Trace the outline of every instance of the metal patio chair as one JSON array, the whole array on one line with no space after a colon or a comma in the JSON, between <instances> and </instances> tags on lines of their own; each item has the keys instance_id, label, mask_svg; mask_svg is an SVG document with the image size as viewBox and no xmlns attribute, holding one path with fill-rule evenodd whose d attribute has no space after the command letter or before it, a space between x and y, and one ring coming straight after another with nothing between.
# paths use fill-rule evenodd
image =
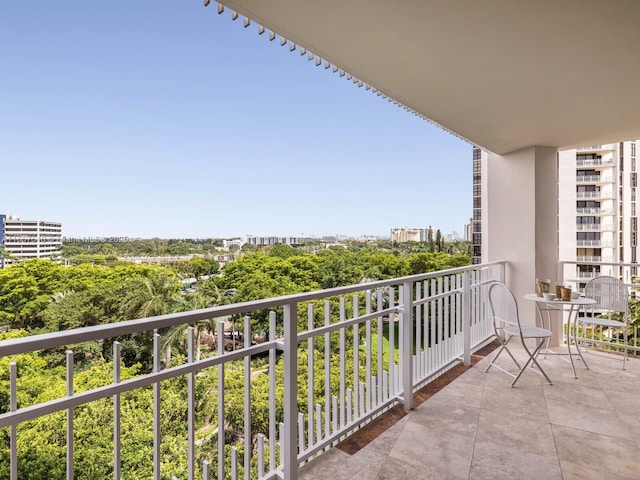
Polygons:
<instances>
[{"instance_id":1,"label":"metal patio chair","mask_svg":"<svg viewBox=\"0 0 640 480\"><path fill-rule=\"evenodd\" d=\"M530 364L535 364L540 372L551 385L552 382L537 361L536 356L547 340L551 335L551 331L543 328L522 325L520 321L517 302L511 290L505 285L501 283L495 283L490 286L488 294L495 335L501 343L501 347L484 372L488 372L492 366L515 378L510 387L514 387L521 375ZM519 337L528 356L526 362L521 366L508 348L508 344L513 337ZM507 352L519 369L517 374L507 371L495 363L503 351ZM526 339L537 339L536 344L532 351L526 344Z\"/></svg>"},{"instance_id":2,"label":"metal patio chair","mask_svg":"<svg viewBox=\"0 0 640 480\"><path fill-rule=\"evenodd\" d=\"M584 315L578 318L578 323L582 328L583 336L579 339L586 343L588 340L584 334L586 328L598 326L602 328L614 329L623 331L624 341L623 369L626 369L626 362L628 358L627 333L629 320L628 309L629 290L623 282L617 278L609 276L599 276L588 282L584 291L585 297L593 299L596 303L586 311ZM611 317L615 313L622 313L622 320L617 320ZM574 332L574 341L579 350L579 344L576 340L577 332Z\"/></svg>"}]
</instances>

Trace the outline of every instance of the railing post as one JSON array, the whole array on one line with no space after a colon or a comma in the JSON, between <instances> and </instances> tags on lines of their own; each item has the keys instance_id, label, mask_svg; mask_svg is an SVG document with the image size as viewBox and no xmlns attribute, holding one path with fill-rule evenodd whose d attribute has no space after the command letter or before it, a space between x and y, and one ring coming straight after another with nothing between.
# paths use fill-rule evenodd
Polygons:
<instances>
[{"instance_id":1,"label":"railing post","mask_svg":"<svg viewBox=\"0 0 640 480\"><path fill-rule=\"evenodd\" d=\"M471 295L470 274L470 270L465 270L462 275L463 275L462 311L463 344L463 364L467 367L471 365Z\"/></svg>"},{"instance_id":2,"label":"railing post","mask_svg":"<svg viewBox=\"0 0 640 480\"><path fill-rule=\"evenodd\" d=\"M297 420L298 416L297 391L297 303L292 303L284 306L284 441L283 456L284 480L297 480Z\"/></svg>"},{"instance_id":3,"label":"railing post","mask_svg":"<svg viewBox=\"0 0 640 480\"><path fill-rule=\"evenodd\" d=\"M413 283L408 281L403 284L402 301L403 308L402 319L403 328L402 331L402 353L401 357L402 365L402 369L403 401L405 409L412 409L413 397L413 386L412 335L413 331L412 324L413 314L412 289Z\"/></svg>"}]
</instances>

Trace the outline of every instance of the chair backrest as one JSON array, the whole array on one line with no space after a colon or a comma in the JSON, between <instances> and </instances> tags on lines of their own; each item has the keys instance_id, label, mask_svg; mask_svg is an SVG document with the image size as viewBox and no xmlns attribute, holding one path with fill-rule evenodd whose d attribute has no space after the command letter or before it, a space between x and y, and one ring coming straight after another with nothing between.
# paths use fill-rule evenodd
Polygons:
<instances>
[{"instance_id":1,"label":"chair backrest","mask_svg":"<svg viewBox=\"0 0 640 480\"><path fill-rule=\"evenodd\" d=\"M629 292L627 287L622 281L617 278L609 276L599 276L588 282L585 288L585 297L593 299L597 302L593 307L594 310L605 310L611 312L621 312L626 315L628 308L628 304Z\"/></svg>"},{"instance_id":2,"label":"chair backrest","mask_svg":"<svg viewBox=\"0 0 640 480\"><path fill-rule=\"evenodd\" d=\"M489 296L489 303L494 324L494 328L498 328L500 322L519 326L519 319L517 302L513 294L509 288L502 283L496 282L489 287L488 298Z\"/></svg>"}]
</instances>

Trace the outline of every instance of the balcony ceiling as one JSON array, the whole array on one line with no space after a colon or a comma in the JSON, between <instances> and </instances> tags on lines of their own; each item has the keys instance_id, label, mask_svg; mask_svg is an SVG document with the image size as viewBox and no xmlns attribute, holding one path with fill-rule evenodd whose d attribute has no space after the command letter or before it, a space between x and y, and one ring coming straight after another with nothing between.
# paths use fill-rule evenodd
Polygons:
<instances>
[{"instance_id":1,"label":"balcony ceiling","mask_svg":"<svg viewBox=\"0 0 640 480\"><path fill-rule=\"evenodd\" d=\"M402 104L468 140L500 155L533 145L567 148L640 138L640 1L565 0L561 1L499 0L486 1L470 0L221 0L223 4L326 60Z\"/></svg>"}]
</instances>

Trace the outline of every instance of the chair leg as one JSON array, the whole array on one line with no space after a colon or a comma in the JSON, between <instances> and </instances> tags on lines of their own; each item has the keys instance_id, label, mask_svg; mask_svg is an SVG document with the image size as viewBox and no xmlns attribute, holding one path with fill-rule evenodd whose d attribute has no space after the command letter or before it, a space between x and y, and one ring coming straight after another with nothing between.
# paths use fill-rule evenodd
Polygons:
<instances>
[{"instance_id":1,"label":"chair leg","mask_svg":"<svg viewBox=\"0 0 640 480\"><path fill-rule=\"evenodd\" d=\"M625 326L624 333L624 340L625 346L624 350L623 363L623 370L626 370L626 363L628 360L628 334Z\"/></svg>"},{"instance_id":2,"label":"chair leg","mask_svg":"<svg viewBox=\"0 0 640 480\"><path fill-rule=\"evenodd\" d=\"M492 366L496 366L496 368L501 368L496 365L494 365L494 363L498 358L504 349L506 351L511 358L515 363L519 369L521 368L519 364L507 347L508 342L510 341L512 337L508 337L501 345L501 347L497 353L493 358L485 370L485 373L489 371L489 370Z\"/></svg>"},{"instance_id":3,"label":"chair leg","mask_svg":"<svg viewBox=\"0 0 640 480\"><path fill-rule=\"evenodd\" d=\"M523 346L529 357L527 361L516 376L511 384L511 387L515 387L515 385L519 378L529 365L532 361L538 368L550 385L553 385L552 381L549 378L546 373L542 368L537 361L535 357L538 354L545 342L545 339L542 339L536 346L533 352L529 351L524 342L523 341Z\"/></svg>"}]
</instances>

